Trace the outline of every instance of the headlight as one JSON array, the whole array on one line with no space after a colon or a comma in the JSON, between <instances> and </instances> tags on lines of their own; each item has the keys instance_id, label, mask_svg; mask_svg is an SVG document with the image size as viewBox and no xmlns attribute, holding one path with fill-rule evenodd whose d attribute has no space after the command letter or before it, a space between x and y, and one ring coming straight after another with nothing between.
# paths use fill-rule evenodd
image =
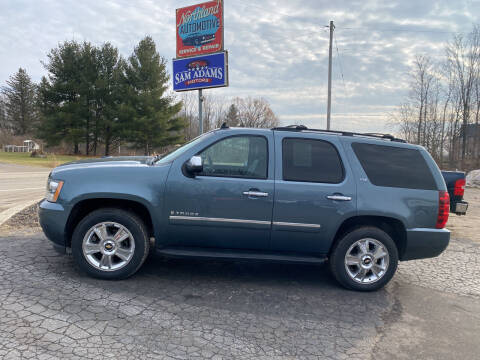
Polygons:
<instances>
[{"instance_id":1,"label":"headlight","mask_svg":"<svg viewBox=\"0 0 480 360\"><path fill-rule=\"evenodd\" d=\"M53 180L49 178L47 184L46 196L45 197L47 201L52 202L56 202L58 198L64 183L63 181L55 180Z\"/></svg>"}]
</instances>

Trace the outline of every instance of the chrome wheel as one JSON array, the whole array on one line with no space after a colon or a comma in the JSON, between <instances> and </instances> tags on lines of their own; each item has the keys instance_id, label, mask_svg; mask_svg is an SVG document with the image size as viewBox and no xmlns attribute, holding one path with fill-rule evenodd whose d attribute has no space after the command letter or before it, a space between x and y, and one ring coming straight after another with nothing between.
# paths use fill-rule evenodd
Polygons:
<instances>
[{"instance_id":1,"label":"chrome wheel","mask_svg":"<svg viewBox=\"0 0 480 360\"><path fill-rule=\"evenodd\" d=\"M387 248L380 242L372 238L366 238L357 241L350 246L345 256L345 267L348 275L355 281L362 284L368 284L376 282L384 276L387 271L389 264L389 254Z\"/></svg>"},{"instance_id":2,"label":"chrome wheel","mask_svg":"<svg viewBox=\"0 0 480 360\"><path fill-rule=\"evenodd\" d=\"M97 269L104 271L113 271L121 269L128 264L134 255L135 247L135 241L130 231L122 225L115 222L102 222L91 227L83 238L82 247L83 254L88 263Z\"/></svg>"}]
</instances>

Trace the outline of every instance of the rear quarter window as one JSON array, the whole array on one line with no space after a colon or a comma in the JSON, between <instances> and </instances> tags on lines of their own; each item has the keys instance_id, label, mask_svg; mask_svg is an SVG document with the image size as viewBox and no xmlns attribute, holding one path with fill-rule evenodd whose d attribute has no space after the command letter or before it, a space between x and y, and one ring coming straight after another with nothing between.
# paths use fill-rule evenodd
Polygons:
<instances>
[{"instance_id":1,"label":"rear quarter window","mask_svg":"<svg viewBox=\"0 0 480 360\"><path fill-rule=\"evenodd\" d=\"M339 155L334 145L326 141L315 139L293 138L285 138L283 141L283 179L287 181L309 182L328 183L338 183L342 182L344 175L343 166Z\"/></svg>"},{"instance_id":2,"label":"rear quarter window","mask_svg":"<svg viewBox=\"0 0 480 360\"><path fill-rule=\"evenodd\" d=\"M377 186L430 190L437 190L437 186L428 165L419 150L389 146L361 143L353 143L352 147L370 182Z\"/></svg>"}]
</instances>

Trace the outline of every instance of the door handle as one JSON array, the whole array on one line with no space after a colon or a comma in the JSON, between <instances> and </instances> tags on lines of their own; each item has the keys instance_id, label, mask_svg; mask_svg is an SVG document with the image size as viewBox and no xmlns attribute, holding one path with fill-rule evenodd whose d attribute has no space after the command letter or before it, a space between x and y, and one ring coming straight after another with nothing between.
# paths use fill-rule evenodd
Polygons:
<instances>
[{"instance_id":1,"label":"door handle","mask_svg":"<svg viewBox=\"0 0 480 360\"><path fill-rule=\"evenodd\" d=\"M338 195L330 195L326 197L328 198L327 199L338 201L351 201L352 199L352 198L348 196Z\"/></svg>"},{"instance_id":2,"label":"door handle","mask_svg":"<svg viewBox=\"0 0 480 360\"><path fill-rule=\"evenodd\" d=\"M249 196L260 197L268 197L269 194L265 192L255 191L245 191L244 190L243 195Z\"/></svg>"}]
</instances>

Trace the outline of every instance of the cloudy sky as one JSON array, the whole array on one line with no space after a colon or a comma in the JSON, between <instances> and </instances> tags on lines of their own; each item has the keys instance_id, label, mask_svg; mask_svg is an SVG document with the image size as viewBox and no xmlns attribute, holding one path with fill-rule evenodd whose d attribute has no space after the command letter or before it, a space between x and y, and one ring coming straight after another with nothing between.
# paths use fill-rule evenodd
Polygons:
<instances>
[{"instance_id":1,"label":"cloudy sky","mask_svg":"<svg viewBox=\"0 0 480 360\"><path fill-rule=\"evenodd\" d=\"M480 1L449 0L445 1L417 0L383 1L367 0L353 1L287 0L225 0L225 48L229 51L230 87L205 91L227 98L237 96L263 96L269 101L283 124L299 123L320 128L326 127L328 44L328 30L325 26L332 20L336 24L333 64L332 128L356 131L389 131L388 118L408 92L408 70L416 54L429 54L436 62L442 59L444 45L456 32L469 32L473 24L480 22ZM118 47L124 56L128 56L140 39L150 34L156 42L160 54L170 61L175 55L175 9L202 1L188 0L0 0L0 84L4 85L6 79L20 67L24 67L36 82L46 73L41 64L49 50L64 40L86 40L99 45L108 41Z\"/></svg>"}]
</instances>

